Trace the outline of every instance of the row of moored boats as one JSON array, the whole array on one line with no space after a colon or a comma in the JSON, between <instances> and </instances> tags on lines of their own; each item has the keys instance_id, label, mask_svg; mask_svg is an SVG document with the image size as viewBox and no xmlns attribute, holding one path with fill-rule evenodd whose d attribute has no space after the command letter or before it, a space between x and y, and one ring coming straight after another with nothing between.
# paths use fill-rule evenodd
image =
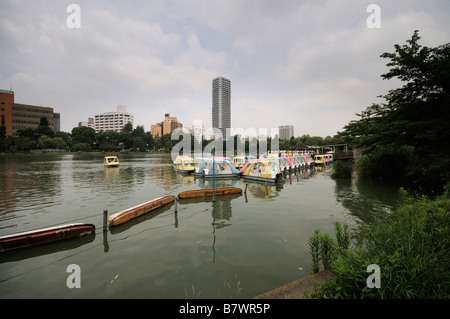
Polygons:
<instances>
[{"instance_id":1,"label":"row of moored boats","mask_svg":"<svg viewBox=\"0 0 450 319\"><path fill-rule=\"evenodd\" d=\"M179 173L190 174L207 178L221 178L242 177L251 180L270 182L275 182L283 180L285 173L297 170L308 168L314 165L326 165L333 161L333 152L325 154L315 155L314 160L310 154L289 153L273 154L266 154L258 159L253 156L235 156L232 161L229 157L198 157L194 158L186 156L179 156L175 159L174 164L175 168Z\"/></svg>"}]
</instances>

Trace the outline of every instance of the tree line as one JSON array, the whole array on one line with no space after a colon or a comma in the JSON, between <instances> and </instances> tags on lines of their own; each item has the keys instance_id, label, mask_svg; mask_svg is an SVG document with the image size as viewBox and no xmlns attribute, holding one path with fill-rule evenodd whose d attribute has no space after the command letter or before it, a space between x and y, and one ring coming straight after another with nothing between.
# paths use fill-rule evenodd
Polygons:
<instances>
[{"instance_id":1,"label":"tree line","mask_svg":"<svg viewBox=\"0 0 450 319\"><path fill-rule=\"evenodd\" d=\"M25 152L36 149L52 149L68 151L81 152L101 151L103 152L132 151L138 151L142 152L155 150L164 151L170 151L182 139L172 140L172 134L166 134L160 137L153 137L150 132L145 132L143 125L133 128L132 123L127 123L120 132L112 131L104 131L96 133L94 129L89 127L76 127L72 129L71 133L63 132L55 132L50 128L49 123L46 117L42 117L38 127L34 129L19 130L16 136L5 136L4 131L4 125L0 127L0 152ZM300 137L292 137L289 139L279 141L279 149L287 150L294 149L298 146L307 145L319 146L340 143L343 141L341 137L332 137L328 136L324 138L319 136L311 136L306 134ZM238 143L243 143L245 151L248 152L252 142L256 144L259 151L260 144L260 140L255 138L249 139L242 142L241 136L235 135L230 138L234 138L234 149L236 152L240 144ZM203 150L213 139L198 141L191 134L191 151L193 152L199 148ZM269 151L271 144L271 138L267 138L266 143ZM226 150L226 141L223 141L223 150Z\"/></svg>"}]
</instances>

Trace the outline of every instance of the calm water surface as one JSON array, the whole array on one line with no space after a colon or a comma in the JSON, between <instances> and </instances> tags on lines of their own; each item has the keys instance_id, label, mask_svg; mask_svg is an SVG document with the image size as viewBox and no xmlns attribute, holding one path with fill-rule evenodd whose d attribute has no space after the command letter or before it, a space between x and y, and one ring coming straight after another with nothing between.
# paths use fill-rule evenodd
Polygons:
<instances>
[{"instance_id":1,"label":"calm water surface","mask_svg":"<svg viewBox=\"0 0 450 319\"><path fill-rule=\"evenodd\" d=\"M333 168L317 168L288 175L283 183L268 186L235 178L216 182L216 187L233 186L248 190L245 194L213 200L183 201L163 208L129 223L103 232L103 209L111 214L164 195L175 195L189 189L212 188L212 181L177 174L174 170L170 155L130 154L120 156L121 165L117 168L104 168L101 155L49 155L34 155L0 156L0 236L38 228L74 222L93 223L97 229L95 235L17 251L0 254L0 298L250 298L308 275L311 268L308 239L317 228L334 236L333 221L343 221L353 225L373 219L377 214L390 212L398 202L397 188L355 180L335 180L330 177ZM81 272L81 289L69 289L66 283L68 276L67 267L72 264L80 265Z\"/></svg>"}]
</instances>

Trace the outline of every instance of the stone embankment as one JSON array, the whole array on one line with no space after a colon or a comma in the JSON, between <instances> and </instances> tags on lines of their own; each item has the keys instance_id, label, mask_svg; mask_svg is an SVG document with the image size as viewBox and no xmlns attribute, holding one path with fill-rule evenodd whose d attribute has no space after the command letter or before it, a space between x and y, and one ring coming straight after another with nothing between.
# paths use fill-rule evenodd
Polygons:
<instances>
[{"instance_id":1,"label":"stone embankment","mask_svg":"<svg viewBox=\"0 0 450 319\"><path fill-rule=\"evenodd\" d=\"M331 280L334 276L332 272L328 270L325 270L320 272L298 280L275 289L255 297L252 299L300 299L304 298L306 293L310 290L314 289L322 282L326 280Z\"/></svg>"}]
</instances>

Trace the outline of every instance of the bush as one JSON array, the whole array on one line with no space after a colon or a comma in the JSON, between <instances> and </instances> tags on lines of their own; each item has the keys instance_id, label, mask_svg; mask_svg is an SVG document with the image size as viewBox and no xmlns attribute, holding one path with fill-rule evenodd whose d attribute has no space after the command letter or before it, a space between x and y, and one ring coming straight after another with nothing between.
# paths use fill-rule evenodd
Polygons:
<instances>
[{"instance_id":1,"label":"bush","mask_svg":"<svg viewBox=\"0 0 450 319\"><path fill-rule=\"evenodd\" d=\"M416 199L410 198L403 203L391 220L384 220L369 226L360 228L357 232L364 232L364 236L359 236L358 248L351 250L341 249L341 252L333 262L331 268L335 276L334 280L323 285L315 293L311 293L310 298L450 298L450 200L447 193L433 201L425 198ZM370 274L366 272L367 267L372 264L379 265L381 272L381 288L368 288L366 281ZM340 242L347 243L346 239L340 238Z\"/></svg>"},{"instance_id":2,"label":"bush","mask_svg":"<svg viewBox=\"0 0 450 319\"><path fill-rule=\"evenodd\" d=\"M72 150L72 151L79 152L88 152L92 151L92 146L87 143L77 143L73 145Z\"/></svg>"}]
</instances>

